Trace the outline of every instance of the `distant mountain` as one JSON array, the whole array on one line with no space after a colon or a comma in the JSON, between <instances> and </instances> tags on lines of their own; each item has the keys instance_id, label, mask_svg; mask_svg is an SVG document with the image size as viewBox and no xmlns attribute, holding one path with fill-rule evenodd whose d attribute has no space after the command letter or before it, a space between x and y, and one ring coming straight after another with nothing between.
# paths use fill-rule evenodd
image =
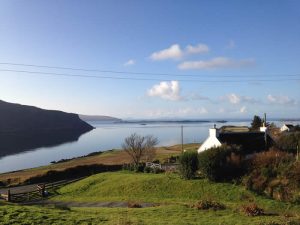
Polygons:
<instances>
[{"instance_id":1,"label":"distant mountain","mask_svg":"<svg viewBox=\"0 0 300 225\"><path fill-rule=\"evenodd\" d=\"M80 119L84 120L85 121L107 121L118 122L122 121L121 119L113 117L100 115L79 115Z\"/></svg>"},{"instance_id":2,"label":"distant mountain","mask_svg":"<svg viewBox=\"0 0 300 225\"><path fill-rule=\"evenodd\" d=\"M93 129L93 127L87 123L81 120L77 114L69 113L53 110L46 110L36 107L17 104L5 102L0 100L0 133L10 133L14 132L23 133L31 133L42 132L46 133L48 132L63 131L77 133L83 133L89 131Z\"/></svg>"}]
</instances>

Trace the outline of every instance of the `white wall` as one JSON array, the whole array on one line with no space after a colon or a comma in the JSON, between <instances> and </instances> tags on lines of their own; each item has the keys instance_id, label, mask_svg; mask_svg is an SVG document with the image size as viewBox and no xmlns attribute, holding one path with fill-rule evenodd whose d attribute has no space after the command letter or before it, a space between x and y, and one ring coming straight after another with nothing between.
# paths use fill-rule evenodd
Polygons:
<instances>
[{"instance_id":1,"label":"white wall","mask_svg":"<svg viewBox=\"0 0 300 225\"><path fill-rule=\"evenodd\" d=\"M221 146L221 142L216 138L218 137L213 136L209 136L201 146L199 147L198 152L199 153L213 147L217 147Z\"/></svg>"}]
</instances>

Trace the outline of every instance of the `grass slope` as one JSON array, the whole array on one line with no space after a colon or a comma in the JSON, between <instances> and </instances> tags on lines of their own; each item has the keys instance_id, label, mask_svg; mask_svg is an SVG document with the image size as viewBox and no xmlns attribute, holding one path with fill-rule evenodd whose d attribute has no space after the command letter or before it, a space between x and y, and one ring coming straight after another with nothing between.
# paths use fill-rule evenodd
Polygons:
<instances>
[{"instance_id":1,"label":"grass slope","mask_svg":"<svg viewBox=\"0 0 300 225\"><path fill-rule=\"evenodd\" d=\"M12 204L4 204L0 205L0 224L99 224L110 225L163 224L178 225L191 224L229 224L255 224L259 225L268 224L292 224L287 221L299 221L300 217L300 206L288 204L272 200L257 196L245 190L241 187L224 183L212 183L204 179L186 181L173 174L149 174L122 172L107 173L97 174L72 184L65 186L59 190L60 195L53 198L54 200L87 202L100 201L127 201L150 202L160 203L159 207L139 208L135 209L131 208L59 208L51 206L20 206ZM250 201L255 201L268 212L277 212L279 215L271 216L267 216L249 217L240 212L240 206ZM226 209L218 211L208 210L199 210L190 207L192 203L205 198L210 198L226 205ZM285 217L284 214L290 214L289 218Z\"/></svg>"},{"instance_id":2,"label":"grass slope","mask_svg":"<svg viewBox=\"0 0 300 225\"><path fill-rule=\"evenodd\" d=\"M7 206L0 206L0 224L6 225L19 224L32 224L36 225L45 224L84 224L123 225L142 225L146 224L173 225L184 225L188 224L199 225L205 224L206 225L231 225L236 224L240 225L255 224L259 225L268 224L286 224L287 220L286 218L278 216L274 218L269 216L252 217L248 217L232 210L212 211L201 211L181 205L170 205L157 207L137 209L119 208L72 208L69 210L58 209L53 207L21 206L5 205Z\"/></svg>"},{"instance_id":3,"label":"grass slope","mask_svg":"<svg viewBox=\"0 0 300 225\"><path fill-rule=\"evenodd\" d=\"M239 186L226 183L212 183L205 179L193 180L186 181L181 179L176 175L131 173L127 172L115 172L113 173L104 173L95 175L75 183L65 186L59 190L60 195L54 198L54 200L67 201L89 202L98 201L126 201L149 202L162 203L159 207L139 209L105 209L101 212L106 212L112 215L119 210L120 213L125 213L129 219L135 222L139 220L143 224L264 224L271 221L287 221L284 215L289 214L292 216L288 219L296 220L300 220L300 206L277 201L258 196L250 192ZM201 211L191 208L190 205L201 199L211 199L222 203L227 206L226 210L216 211ZM266 212L279 214L274 216L247 217L240 212L241 206L250 202L255 202L266 210Z\"/></svg>"}]
</instances>

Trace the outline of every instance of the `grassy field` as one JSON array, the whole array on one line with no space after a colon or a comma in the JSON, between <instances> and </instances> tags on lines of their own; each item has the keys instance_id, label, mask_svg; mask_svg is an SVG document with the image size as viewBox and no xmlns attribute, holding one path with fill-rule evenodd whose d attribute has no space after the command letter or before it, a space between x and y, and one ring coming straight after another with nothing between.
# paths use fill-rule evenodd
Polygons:
<instances>
[{"instance_id":1,"label":"grassy field","mask_svg":"<svg viewBox=\"0 0 300 225\"><path fill-rule=\"evenodd\" d=\"M116 213L116 217L122 220L126 218L135 224L267 224L267 222L278 222L279 224L290 220L300 222L300 205L295 205L268 199L250 192L239 186L226 183L212 183L205 179L190 180L188 181L180 179L176 174L150 174L123 172L116 172L112 173L104 173L95 175L75 183L65 186L59 190L60 195L53 198L53 200L62 201L94 202L95 201L125 201L142 203L147 202L159 203L160 206L140 209L111 209L107 208L103 209L94 209L95 211L100 210L103 214L107 213L106 218ZM200 199L210 199L222 203L226 205L226 209L217 211L209 210L198 210L190 207ZM245 216L241 211L241 206L251 202L255 202L267 212L273 216L265 216L253 217ZM108 219L107 223L116 223L119 221L112 219ZM289 214L289 218L285 217ZM81 210L75 209L79 212Z\"/></svg>"},{"instance_id":2,"label":"grassy field","mask_svg":"<svg viewBox=\"0 0 300 225\"><path fill-rule=\"evenodd\" d=\"M264 224L286 224L287 221L291 221L291 218L287 218L280 216L273 217L269 216L250 217L242 215L240 212L229 209L220 211L214 211L210 210L206 211L202 211L182 205L167 205L157 207L136 209L126 208L72 208L68 210L51 207L23 206L1 206L0 215L0 223L4 225L19 224L34 224L38 225L45 224L81 224L128 225L141 225L145 224L166 225L185 225L189 224L210 225L231 225L238 224L242 225L251 224L257 225Z\"/></svg>"},{"instance_id":3,"label":"grassy field","mask_svg":"<svg viewBox=\"0 0 300 225\"><path fill-rule=\"evenodd\" d=\"M0 224L109 224L113 225L160 224L183 224L258 224L291 224L287 221L300 222L300 205L289 204L261 197L243 189L242 187L226 183L212 183L205 179L190 180L188 181L180 179L177 174L154 174L134 173L122 171L123 172L112 172L97 174L72 184L65 186L58 190L59 194L51 199L58 201L86 202L105 201L127 201L140 203L147 202L159 203L160 206L144 208L81 208L77 207L69 208L60 208L52 206L21 206L9 204L0 205ZM225 204L226 209L217 211L211 210L200 210L190 207L200 199L210 199ZM268 215L254 217L246 216L241 210L241 206L250 202L255 202L268 213L272 213L272 216Z\"/></svg>"},{"instance_id":4,"label":"grassy field","mask_svg":"<svg viewBox=\"0 0 300 225\"><path fill-rule=\"evenodd\" d=\"M9 179L10 183L15 185L23 182L31 177L32 177L44 174L50 170L64 170L68 168L75 167L81 165L101 164L108 165L121 165L125 163L129 163L130 159L128 155L124 151L120 150L112 150L105 152L91 156L76 158L65 162L52 164L35 168L0 174L0 179L3 183L7 183ZM156 148L156 158L162 161L171 156L175 156L180 154L181 150L181 145L176 145L174 146L164 147L160 147ZM197 149L199 146L199 144L185 144L183 149Z\"/></svg>"}]
</instances>

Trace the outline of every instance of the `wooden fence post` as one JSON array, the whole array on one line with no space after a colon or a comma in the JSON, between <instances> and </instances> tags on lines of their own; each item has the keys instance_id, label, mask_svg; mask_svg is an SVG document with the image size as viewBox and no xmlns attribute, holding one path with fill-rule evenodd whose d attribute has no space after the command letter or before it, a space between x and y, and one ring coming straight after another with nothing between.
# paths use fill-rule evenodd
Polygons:
<instances>
[{"instance_id":1,"label":"wooden fence post","mask_svg":"<svg viewBox=\"0 0 300 225\"><path fill-rule=\"evenodd\" d=\"M45 184L42 184L42 191L41 189L42 193L42 197L45 197Z\"/></svg>"},{"instance_id":2,"label":"wooden fence post","mask_svg":"<svg viewBox=\"0 0 300 225\"><path fill-rule=\"evenodd\" d=\"M8 189L7 194L7 201L10 202L11 200L11 196L10 189Z\"/></svg>"}]
</instances>

